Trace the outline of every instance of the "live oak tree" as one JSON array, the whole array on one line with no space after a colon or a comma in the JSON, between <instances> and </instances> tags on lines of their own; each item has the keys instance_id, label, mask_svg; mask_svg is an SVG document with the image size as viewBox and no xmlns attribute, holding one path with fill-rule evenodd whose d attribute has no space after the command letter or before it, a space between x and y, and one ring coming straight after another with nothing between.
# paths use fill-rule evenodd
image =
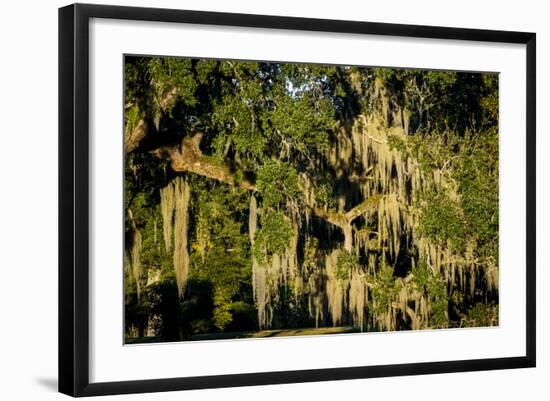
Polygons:
<instances>
[{"instance_id":1,"label":"live oak tree","mask_svg":"<svg viewBox=\"0 0 550 401\"><path fill-rule=\"evenodd\" d=\"M142 337L149 331L166 340L188 338L193 334L294 327L351 325L364 331L491 325L498 323L498 75L492 74L174 58L125 58L125 92L126 328L128 337Z\"/></svg>"}]
</instances>

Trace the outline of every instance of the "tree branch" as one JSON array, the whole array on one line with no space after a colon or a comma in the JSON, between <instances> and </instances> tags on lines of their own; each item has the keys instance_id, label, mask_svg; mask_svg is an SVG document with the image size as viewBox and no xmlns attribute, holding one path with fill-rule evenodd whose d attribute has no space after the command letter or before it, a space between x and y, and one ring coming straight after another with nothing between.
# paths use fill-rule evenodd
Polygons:
<instances>
[{"instance_id":1,"label":"tree branch","mask_svg":"<svg viewBox=\"0 0 550 401\"><path fill-rule=\"evenodd\" d=\"M125 153L129 153L135 150L149 133L150 129L145 117L144 117L139 120L132 129L128 129L128 127L125 127L124 144ZM177 96L178 88L174 87L169 91L158 101L160 108L161 112L165 113L169 103Z\"/></svg>"},{"instance_id":2,"label":"tree branch","mask_svg":"<svg viewBox=\"0 0 550 401\"><path fill-rule=\"evenodd\" d=\"M141 118L132 130L125 129L124 144L125 153L129 153L136 149L144 138L148 135L149 129L148 125L145 120L146 119Z\"/></svg>"},{"instance_id":3,"label":"tree branch","mask_svg":"<svg viewBox=\"0 0 550 401\"><path fill-rule=\"evenodd\" d=\"M158 157L170 160L172 169L177 172L189 172L240 188L256 192L257 188L254 183L246 179L238 179L230 167L224 164L218 164L203 154L199 147L202 137L202 133L197 133L192 137L185 137L182 141L180 146L166 146L157 149L151 152ZM351 242L352 229L351 224L353 220L377 206L381 196L373 196L356 206L346 213L338 212L334 210L326 210L313 204L305 203L305 206L311 210L316 217L342 229L347 239L347 243Z\"/></svg>"},{"instance_id":4,"label":"tree branch","mask_svg":"<svg viewBox=\"0 0 550 401\"><path fill-rule=\"evenodd\" d=\"M373 195L353 208L344 215L346 220L350 223L358 217L362 215L371 210L375 209L378 205L379 202L383 195Z\"/></svg>"},{"instance_id":5,"label":"tree branch","mask_svg":"<svg viewBox=\"0 0 550 401\"><path fill-rule=\"evenodd\" d=\"M227 165L215 163L202 153L199 147L200 141L202 138L203 133L197 133L192 137L185 137L180 146L167 146L156 149L152 153L158 157L170 159L171 163L171 168L177 172L189 172L209 178L237 187L253 191L257 191L255 185L246 179L238 180L235 175Z\"/></svg>"}]
</instances>

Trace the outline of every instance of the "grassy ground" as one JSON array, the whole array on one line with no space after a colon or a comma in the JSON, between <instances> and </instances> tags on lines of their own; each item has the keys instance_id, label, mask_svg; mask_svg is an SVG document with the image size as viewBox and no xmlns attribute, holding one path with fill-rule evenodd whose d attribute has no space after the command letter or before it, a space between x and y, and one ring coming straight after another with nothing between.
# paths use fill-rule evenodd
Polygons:
<instances>
[{"instance_id":1,"label":"grassy ground","mask_svg":"<svg viewBox=\"0 0 550 401\"><path fill-rule=\"evenodd\" d=\"M352 333L359 332L359 329L349 326L343 326L341 327L304 328L296 329L266 330L251 332L235 332L213 333L199 334L191 336L191 341L210 340L237 339L238 338L260 338L281 337L292 336L315 335ZM162 340L156 337L140 337L136 338L126 338L126 344L149 343L162 342Z\"/></svg>"}]
</instances>

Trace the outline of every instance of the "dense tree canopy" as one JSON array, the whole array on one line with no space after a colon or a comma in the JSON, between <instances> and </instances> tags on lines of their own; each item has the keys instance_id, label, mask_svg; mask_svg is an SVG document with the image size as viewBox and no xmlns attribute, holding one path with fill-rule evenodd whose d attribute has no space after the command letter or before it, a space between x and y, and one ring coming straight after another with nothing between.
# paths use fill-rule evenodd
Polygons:
<instances>
[{"instance_id":1,"label":"dense tree canopy","mask_svg":"<svg viewBox=\"0 0 550 401\"><path fill-rule=\"evenodd\" d=\"M126 338L153 336L164 341L196 338L202 334L306 327L347 326L369 331L494 325L498 323L498 74L156 57L126 57L125 68Z\"/></svg>"}]
</instances>

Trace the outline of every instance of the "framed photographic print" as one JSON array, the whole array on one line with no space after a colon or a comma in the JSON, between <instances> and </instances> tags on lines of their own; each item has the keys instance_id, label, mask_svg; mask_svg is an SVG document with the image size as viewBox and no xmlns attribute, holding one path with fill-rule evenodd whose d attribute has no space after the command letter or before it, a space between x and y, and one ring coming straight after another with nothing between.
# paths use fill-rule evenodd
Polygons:
<instances>
[{"instance_id":1,"label":"framed photographic print","mask_svg":"<svg viewBox=\"0 0 550 401\"><path fill-rule=\"evenodd\" d=\"M535 33L528 33L207 12L77 4L59 9L59 233L59 391L74 396L83 396L532 367L535 362Z\"/></svg>"}]
</instances>

